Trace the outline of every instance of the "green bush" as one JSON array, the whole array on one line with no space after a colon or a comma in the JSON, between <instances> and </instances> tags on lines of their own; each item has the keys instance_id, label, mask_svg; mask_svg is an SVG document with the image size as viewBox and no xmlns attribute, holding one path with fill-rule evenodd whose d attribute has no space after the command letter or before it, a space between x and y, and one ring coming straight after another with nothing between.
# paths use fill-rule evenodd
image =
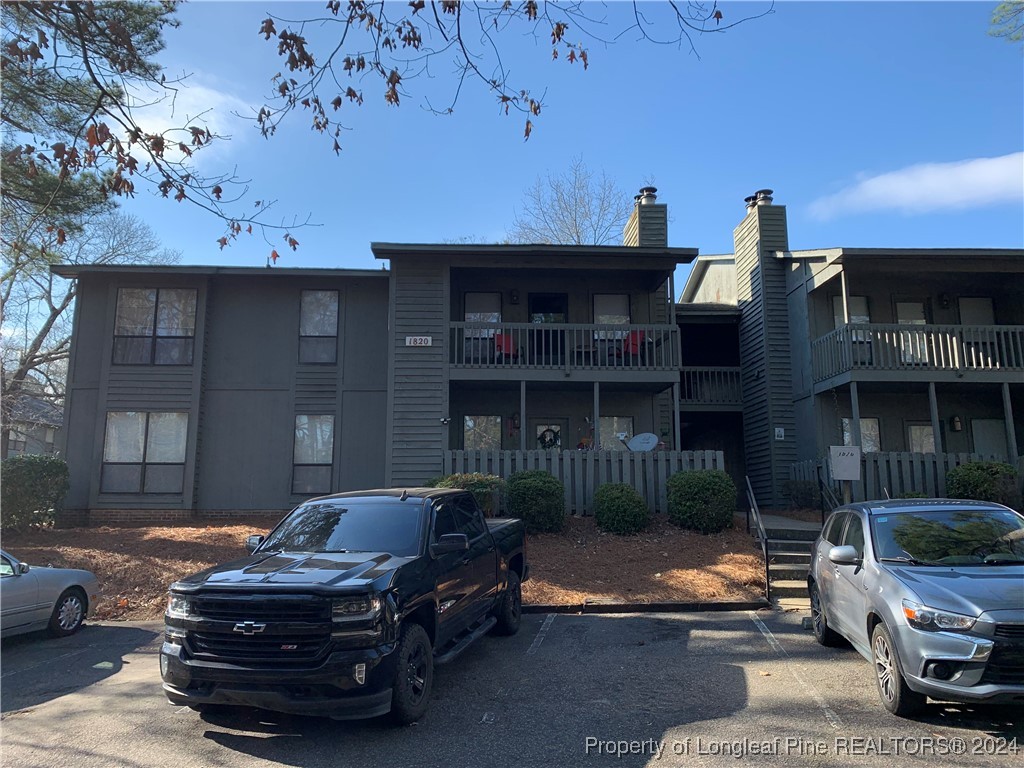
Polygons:
<instances>
[{"instance_id":1,"label":"green bush","mask_svg":"<svg viewBox=\"0 0 1024 768\"><path fill-rule=\"evenodd\" d=\"M716 533L731 527L736 507L736 487L730 476L722 470L698 470L679 472L673 475L667 483L669 519L682 527L704 533Z\"/></svg>"},{"instance_id":2,"label":"green bush","mask_svg":"<svg viewBox=\"0 0 1024 768\"><path fill-rule=\"evenodd\" d=\"M566 515L563 484L550 473L532 471L513 474L508 480L508 512L510 516L523 519L529 532L560 532L564 526Z\"/></svg>"},{"instance_id":3,"label":"green bush","mask_svg":"<svg viewBox=\"0 0 1024 768\"><path fill-rule=\"evenodd\" d=\"M977 461L963 464L949 471L946 477L947 497L1000 503L1015 508L1020 501L1017 489L1017 470L1010 464L992 461Z\"/></svg>"},{"instance_id":4,"label":"green bush","mask_svg":"<svg viewBox=\"0 0 1024 768\"><path fill-rule=\"evenodd\" d=\"M510 475L507 482L510 487L516 482L523 480L538 480L546 482L552 480L561 483L551 473L545 470L521 470Z\"/></svg>"},{"instance_id":5,"label":"green bush","mask_svg":"<svg viewBox=\"0 0 1024 768\"><path fill-rule=\"evenodd\" d=\"M503 479L495 475L476 473L459 473L434 478L427 482L427 487L450 488L456 488L470 491L487 518L497 514L498 510L495 506L495 490L497 493L499 506L506 490L506 484Z\"/></svg>"},{"instance_id":6,"label":"green bush","mask_svg":"<svg viewBox=\"0 0 1024 768\"><path fill-rule=\"evenodd\" d=\"M639 533L647 524L649 519L649 511L646 503L640 493L630 485L625 483L609 483L599 487L594 495L594 512L597 525L603 530L622 535Z\"/></svg>"},{"instance_id":7,"label":"green bush","mask_svg":"<svg viewBox=\"0 0 1024 768\"><path fill-rule=\"evenodd\" d=\"M909 491L898 495L896 498L903 499L915 499L930 498L929 494L922 492Z\"/></svg>"},{"instance_id":8,"label":"green bush","mask_svg":"<svg viewBox=\"0 0 1024 768\"><path fill-rule=\"evenodd\" d=\"M789 500L792 509L811 509L820 507L820 492L816 482L805 480L791 480L784 481L782 488L783 495Z\"/></svg>"},{"instance_id":9,"label":"green bush","mask_svg":"<svg viewBox=\"0 0 1024 768\"><path fill-rule=\"evenodd\" d=\"M61 459L44 455L22 455L3 460L0 472L2 527L23 530L32 525L41 525L53 522L56 514L61 509L69 488L69 472L66 462Z\"/></svg>"}]
</instances>

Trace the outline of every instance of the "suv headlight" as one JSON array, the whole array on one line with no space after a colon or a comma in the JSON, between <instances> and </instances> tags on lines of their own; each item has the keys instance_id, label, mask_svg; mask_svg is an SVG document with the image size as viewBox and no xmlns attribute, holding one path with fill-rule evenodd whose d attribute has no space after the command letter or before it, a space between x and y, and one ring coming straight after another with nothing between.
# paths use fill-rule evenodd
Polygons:
<instances>
[{"instance_id":1,"label":"suv headlight","mask_svg":"<svg viewBox=\"0 0 1024 768\"><path fill-rule=\"evenodd\" d=\"M189 597L173 594L168 595L166 614L169 618L183 619L193 615L192 602Z\"/></svg>"},{"instance_id":2,"label":"suv headlight","mask_svg":"<svg viewBox=\"0 0 1024 768\"><path fill-rule=\"evenodd\" d=\"M336 623L343 622L371 620L376 618L379 614L381 609L381 599L379 595L363 595L336 599L332 600L332 621Z\"/></svg>"},{"instance_id":3,"label":"suv headlight","mask_svg":"<svg viewBox=\"0 0 1024 768\"><path fill-rule=\"evenodd\" d=\"M905 599L902 602L904 616L910 625L916 629L928 631L943 631L964 632L970 630L976 622L976 618L951 612L936 609Z\"/></svg>"}]
</instances>

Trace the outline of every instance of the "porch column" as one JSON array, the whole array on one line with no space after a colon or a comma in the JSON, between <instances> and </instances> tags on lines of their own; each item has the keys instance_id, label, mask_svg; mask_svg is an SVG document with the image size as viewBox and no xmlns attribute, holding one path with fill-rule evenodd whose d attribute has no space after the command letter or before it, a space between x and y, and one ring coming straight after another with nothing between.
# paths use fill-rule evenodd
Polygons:
<instances>
[{"instance_id":1,"label":"porch column","mask_svg":"<svg viewBox=\"0 0 1024 768\"><path fill-rule=\"evenodd\" d=\"M1002 395L1004 414L1004 419L1007 438L1008 456L1011 463L1015 465L1019 459L1013 414L1012 404L1010 394L1009 384L1005 382L1002 385Z\"/></svg>"},{"instance_id":2,"label":"porch column","mask_svg":"<svg viewBox=\"0 0 1024 768\"><path fill-rule=\"evenodd\" d=\"M852 381L850 385L851 409L851 436L853 444L862 447L862 438L860 420L860 410L858 390L858 385L856 381Z\"/></svg>"},{"instance_id":3,"label":"porch column","mask_svg":"<svg viewBox=\"0 0 1024 768\"><path fill-rule=\"evenodd\" d=\"M851 407L851 436L853 444L861 448L863 454L858 386L856 381L852 381L850 385ZM854 499L863 499L860 480L851 482L843 482L843 504L851 503ZM844 314L846 310L845 297L845 281L844 284Z\"/></svg>"},{"instance_id":4,"label":"porch column","mask_svg":"<svg viewBox=\"0 0 1024 768\"><path fill-rule=\"evenodd\" d=\"M935 453L939 454L943 453L943 449L941 437L940 424L938 413L936 390L934 382L928 382L928 391L930 415L935 449Z\"/></svg>"},{"instance_id":5,"label":"porch column","mask_svg":"<svg viewBox=\"0 0 1024 768\"><path fill-rule=\"evenodd\" d=\"M526 445L527 425L526 400L526 381L521 379L520 386L520 407L519 411L520 417L520 450L525 452L527 449Z\"/></svg>"},{"instance_id":6,"label":"porch column","mask_svg":"<svg viewBox=\"0 0 1024 768\"><path fill-rule=\"evenodd\" d=\"M843 320L844 324L849 324L849 291L846 276L845 268L840 270Z\"/></svg>"},{"instance_id":7,"label":"porch column","mask_svg":"<svg viewBox=\"0 0 1024 768\"><path fill-rule=\"evenodd\" d=\"M680 423L681 419L680 406L680 384L677 382L673 384L673 442L673 449L677 452L681 450L681 444Z\"/></svg>"},{"instance_id":8,"label":"porch column","mask_svg":"<svg viewBox=\"0 0 1024 768\"><path fill-rule=\"evenodd\" d=\"M593 391L593 449L599 449L601 444L600 435L600 383L595 380Z\"/></svg>"}]
</instances>

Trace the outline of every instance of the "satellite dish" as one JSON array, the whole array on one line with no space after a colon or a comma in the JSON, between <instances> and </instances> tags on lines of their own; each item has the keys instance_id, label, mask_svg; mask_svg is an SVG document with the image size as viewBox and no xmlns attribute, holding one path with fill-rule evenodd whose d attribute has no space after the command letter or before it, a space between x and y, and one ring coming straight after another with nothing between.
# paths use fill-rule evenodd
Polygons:
<instances>
[{"instance_id":1,"label":"satellite dish","mask_svg":"<svg viewBox=\"0 0 1024 768\"><path fill-rule=\"evenodd\" d=\"M627 445L631 451L638 452L646 452L653 451L657 446L659 442L659 438L654 433L642 433L636 435L628 441Z\"/></svg>"}]
</instances>

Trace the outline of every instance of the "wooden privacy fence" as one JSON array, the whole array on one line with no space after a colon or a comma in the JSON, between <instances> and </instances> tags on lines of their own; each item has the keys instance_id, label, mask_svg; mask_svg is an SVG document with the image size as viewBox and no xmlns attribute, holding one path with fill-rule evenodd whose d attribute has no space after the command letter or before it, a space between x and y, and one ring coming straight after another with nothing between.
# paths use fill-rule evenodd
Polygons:
<instances>
[{"instance_id":1,"label":"wooden privacy fence","mask_svg":"<svg viewBox=\"0 0 1024 768\"><path fill-rule=\"evenodd\" d=\"M476 472L497 475L506 479L515 472L526 470L546 470L560 480L565 487L565 503L568 511L586 515L593 514L593 497L595 489L605 483L628 483L640 492L652 512L667 512L667 480L674 473L686 470L725 469L724 454L720 451L665 451L643 452L611 451L492 451L473 450L469 451L446 451L444 455L444 474Z\"/></svg>"},{"instance_id":2,"label":"wooden privacy fence","mask_svg":"<svg viewBox=\"0 0 1024 768\"><path fill-rule=\"evenodd\" d=\"M940 453L879 452L862 454L862 481L853 483L852 489L854 501L885 498L887 493L893 499L905 494L922 493L932 497L946 497L946 473L955 467L967 462L999 460L992 456L970 453ZM822 479L832 487L840 499L839 482L831 479L829 462L825 459L818 459L791 464L790 476L793 480L813 482L817 487L820 467ZM1018 471L1024 471L1024 458L1018 464Z\"/></svg>"}]
</instances>

